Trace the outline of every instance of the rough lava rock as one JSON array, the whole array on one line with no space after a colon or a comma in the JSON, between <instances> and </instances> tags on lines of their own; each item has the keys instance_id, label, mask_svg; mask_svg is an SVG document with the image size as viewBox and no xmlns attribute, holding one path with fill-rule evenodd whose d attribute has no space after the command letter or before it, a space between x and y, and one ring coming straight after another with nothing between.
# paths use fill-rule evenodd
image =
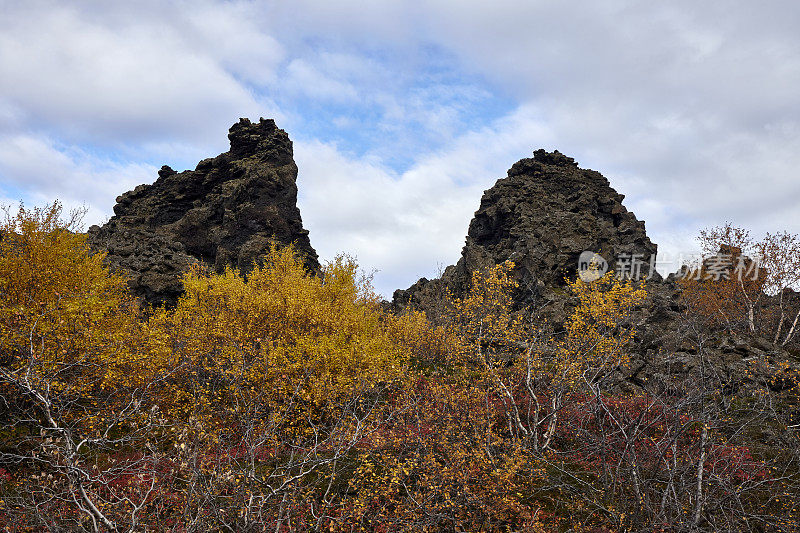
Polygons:
<instances>
[{"instance_id":1,"label":"rough lava rock","mask_svg":"<svg viewBox=\"0 0 800 533\"><path fill-rule=\"evenodd\" d=\"M532 308L539 318L545 318L557 335L574 303L565 289L566 279L574 279L577 274L579 255L585 251L600 253L614 270L618 265L615 259L636 254L645 278L649 273L650 259L655 257L658 247L646 236L644 224L622 205L623 195L616 192L599 172L579 168L574 160L556 151L536 150L533 158L523 159L513 165L507 175L485 193L470 225L461 257L456 264L446 268L441 277L433 280L422 278L408 289L395 291L389 308L398 313L409 307L424 311L435 322L443 300L448 293L461 297L468 290L473 272L510 260L515 262L513 275L520 286L514 300L519 307ZM748 362L754 357L787 361L790 355L783 348L753 336L741 336L700 328L688 322L675 273L664 279L656 271L646 282L648 300L631 316L635 332L630 367L620 374L620 383L640 384L652 379L664 381L682 373L695 372L700 362L696 349L698 336L704 339L704 359L719 374L729 373L733 381L744 379Z\"/></svg>"},{"instance_id":2,"label":"rough lava rock","mask_svg":"<svg viewBox=\"0 0 800 533\"><path fill-rule=\"evenodd\" d=\"M112 269L127 274L132 292L151 303L174 303L183 290L179 275L194 263L203 262L218 272L230 265L246 272L268 249L272 241L284 245L291 243L304 258L306 269L319 273L320 266L297 207L297 167L293 159L292 143L285 131L277 127L273 120L261 119L257 124L243 118L229 130L230 150L213 158L202 160L195 169L178 173L167 166L162 167L154 184L140 186L118 197L113 216L103 227L94 226L89 229L89 242L95 250L107 252L107 260Z\"/></svg>"},{"instance_id":3,"label":"rough lava rock","mask_svg":"<svg viewBox=\"0 0 800 533\"><path fill-rule=\"evenodd\" d=\"M506 178L499 179L494 186L484 193L480 206L470 224L462 254L457 264L447 268L440 279L430 281L423 278L407 290L394 291L393 302L394 309L402 309L409 305L422 309L429 308L442 291L442 285L459 297L468 289L472 272L510 260L515 262L514 276L520 287L516 300L521 304L528 304L565 285L565 278L575 278L579 256L585 251L600 253L614 269L616 257L636 255L644 274L648 274L650 258L655 256L657 248L646 235L644 224L622 205L623 195L617 193L599 172L579 168L575 160L556 151L551 153L541 149L534 152L534 157L520 160L511 167Z\"/></svg>"}]
</instances>

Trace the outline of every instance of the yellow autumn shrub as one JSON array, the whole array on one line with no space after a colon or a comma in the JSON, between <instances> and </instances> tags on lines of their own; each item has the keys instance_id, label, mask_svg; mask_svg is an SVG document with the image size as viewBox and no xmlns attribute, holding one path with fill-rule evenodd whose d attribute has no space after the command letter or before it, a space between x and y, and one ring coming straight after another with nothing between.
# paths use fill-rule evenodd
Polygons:
<instances>
[{"instance_id":1,"label":"yellow autumn shrub","mask_svg":"<svg viewBox=\"0 0 800 533\"><path fill-rule=\"evenodd\" d=\"M221 274L208 274L196 269L184 277L185 292L174 309L158 309L150 320L151 357L154 364L181 370L182 379L175 381L176 405L188 413L203 405L230 398L230 394L263 395L274 409L303 406L304 410L333 404L356 389L362 390L400 378L408 360L408 353L395 339L396 334L386 323L395 319L385 318L367 279L360 278L354 261L341 256L323 268L323 278L307 273L291 247L280 249L274 246L263 262L245 275L230 268Z\"/></svg>"},{"instance_id":2,"label":"yellow autumn shrub","mask_svg":"<svg viewBox=\"0 0 800 533\"><path fill-rule=\"evenodd\" d=\"M568 502L568 510L561 508L562 502L550 499L561 488L558 454L563 452L594 389L586 390L584 377L596 388L595 376L625 363L625 348L633 334L628 322L632 312L645 296L644 288L607 276L592 283L577 281L569 284L576 306L557 335L546 335L541 324L530 321L526 310L515 307L513 297L517 285L512 276L514 263L507 262L473 273L469 290L460 298L452 298L448 304L443 363L416 377L404 391L396 421L381 433L381 439L363 453L349 487L356 496L353 516L368 530L379 526L391 530L545 531L558 529L556 511L588 515L579 502Z\"/></svg>"},{"instance_id":3,"label":"yellow autumn shrub","mask_svg":"<svg viewBox=\"0 0 800 533\"><path fill-rule=\"evenodd\" d=\"M479 364L491 367L503 362L497 358L505 359L518 353L526 339L524 324L519 313L515 312L512 293L519 285L509 276L516 265L510 260L483 271L472 272L471 287L463 299L456 298L452 300L451 311L454 317L450 330L454 335L461 338L472 359L477 359Z\"/></svg>"},{"instance_id":4,"label":"yellow autumn shrub","mask_svg":"<svg viewBox=\"0 0 800 533\"><path fill-rule=\"evenodd\" d=\"M137 360L129 347L135 316L124 278L109 273L100 254L90 254L85 235L78 233L80 217L75 212L64 221L61 205L56 202L44 208L27 209L21 206L15 214L7 210L0 224L0 354L0 369L4 381L9 384L21 384L22 390L39 393L43 402L53 402L62 393L72 398L89 397L92 402L103 401L97 395L102 385L123 375L130 376Z\"/></svg>"},{"instance_id":5,"label":"yellow autumn shrub","mask_svg":"<svg viewBox=\"0 0 800 533\"><path fill-rule=\"evenodd\" d=\"M595 281L585 282L579 277L568 284L573 295L577 300L577 305L565 324L566 337L561 346L560 361L563 366L562 373L575 382L583 376L591 381L601 373L613 368L625 366L629 361L625 348L633 338L634 330L628 322L635 308L643 303L647 295L643 284L635 284L630 280L621 280L611 272ZM590 375L583 374L588 371Z\"/></svg>"}]
</instances>

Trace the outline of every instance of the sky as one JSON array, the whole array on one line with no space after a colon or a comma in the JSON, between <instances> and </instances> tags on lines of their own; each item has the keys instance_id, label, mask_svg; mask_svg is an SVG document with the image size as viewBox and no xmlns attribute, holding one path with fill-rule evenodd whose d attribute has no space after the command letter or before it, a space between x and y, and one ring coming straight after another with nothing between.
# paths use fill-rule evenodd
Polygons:
<instances>
[{"instance_id":1,"label":"sky","mask_svg":"<svg viewBox=\"0 0 800 533\"><path fill-rule=\"evenodd\" d=\"M605 175L659 246L662 269L698 251L694 237L700 229L730 221L759 235L766 231L800 231L800 3L793 1L670 1L400 0L148 1L0 1L0 204L42 205L59 198L66 207L86 207L86 226L109 219L116 196L142 183L152 183L163 163L181 171L228 149L227 129L240 118L273 118L291 137L298 166L299 207L312 243L324 261L348 252L373 276L376 289L386 296L457 261L480 196L516 162L539 148L557 149Z\"/></svg>"}]
</instances>

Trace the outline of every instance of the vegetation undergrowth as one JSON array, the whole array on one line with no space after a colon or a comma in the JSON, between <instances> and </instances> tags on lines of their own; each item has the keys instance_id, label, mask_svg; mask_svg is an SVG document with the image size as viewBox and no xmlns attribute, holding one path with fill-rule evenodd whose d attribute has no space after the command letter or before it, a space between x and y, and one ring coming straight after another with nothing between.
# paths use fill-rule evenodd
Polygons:
<instances>
[{"instance_id":1,"label":"vegetation undergrowth","mask_svg":"<svg viewBox=\"0 0 800 533\"><path fill-rule=\"evenodd\" d=\"M722 383L713 375L690 376L637 388L620 386L631 363L628 347L635 334L635 313L647 300L646 287L608 275L590 284L577 279L567 286L575 305L559 336L512 305L513 262L475 273L468 294L447 301L447 320L435 327L420 313L388 314L353 260L342 256L325 266L322 278L307 274L292 249L275 247L246 276L230 268L220 275L195 269L184 276L185 293L174 308L143 309L128 295L125 278L107 272L102 255L90 253L75 217L64 219L59 204L7 215L0 230L0 526L5 531L646 531L796 530L797 520L798 445L787 413L778 412L766 382L741 397L722 393Z\"/></svg>"}]
</instances>

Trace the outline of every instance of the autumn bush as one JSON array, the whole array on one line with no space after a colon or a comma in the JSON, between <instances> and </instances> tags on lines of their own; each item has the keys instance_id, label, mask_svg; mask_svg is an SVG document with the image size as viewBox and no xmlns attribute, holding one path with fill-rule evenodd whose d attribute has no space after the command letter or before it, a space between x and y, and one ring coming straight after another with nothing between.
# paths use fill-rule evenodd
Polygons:
<instances>
[{"instance_id":1,"label":"autumn bush","mask_svg":"<svg viewBox=\"0 0 800 533\"><path fill-rule=\"evenodd\" d=\"M313 529L329 524L348 492L343 492L364 442L396 414L388 400L407 376L410 358L441 342L420 315L389 316L380 311L379 300L352 260L342 256L325 267L322 278L306 273L291 248L274 249L246 277L232 269L218 275L196 270L185 275L185 294L174 308L140 309L127 293L125 280L104 268L102 255L90 253L75 216L62 221L62 209L56 204L45 209L21 210L5 219L0 260L2 355L0 390L4 407L0 462L4 475L0 524L15 530L218 530Z\"/></svg>"},{"instance_id":2,"label":"autumn bush","mask_svg":"<svg viewBox=\"0 0 800 533\"><path fill-rule=\"evenodd\" d=\"M704 252L700 262L689 269L680 281L684 300L695 315L730 331L736 331L759 335L772 342L784 346L796 343L800 313L800 244L800 236L786 231L767 233L759 240L751 238L749 230L728 223L701 231L698 239Z\"/></svg>"},{"instance_id":3,"label":"autumn bush","mask_svg":"<svg viewBox=\"0 0 800 533\"><path fill-rule=\"evenodd\" d=\"M183 457L181 475L189 486L183 495L193 525L215 527L222 523L239 530L262 522L265 515L296 529L305 512L322 519L339 498L342 473L352 469L352 454L362 440L391 415L384 407L387 393L405 376L409 355L396 338L404 320L386 316L380 311L379 301L350 259L340 257L323 268L323 278L307 274L291 248L273 248L263 263L244 276L231 269L217 276L195 271L184 277L186 291L174 309L158 309L149 320L150 360L172 372L158 408L174 421ZM204 517L211 500L217 503L219 516Z\"/></svg>"},{"instance_id":4,"label":"autumn bush","mask_svg":"<svg viewBox=\"0 0 800 533\"><path fill-rule=\"evenodd\" d=\"M147 412L141 409L149 390L141 382L145 354L139 341L141 328L123 277L111 275L103 265L103 255L90 255L84 236L78 233L78 212L63 220L61 206L56 203L44 209L20 209L15 213L8 212L0 224L0 399L3 427L0 431L0 462L9 479L4 483L1 514L10 525L23 525L23 530L101 528L113 525L105 508L121 506L135 518L139 501L124 502L127 494L102 492L99 488L111 478L149 471L148 460L141 455L123 460L105 472L98 464L98 457L140 447L151 437L152 426Z\"/></svg>"},{"instance_id":5,"label":"autumn bush","mask_svg":"<svg viewBox=\"0 0 800 533\"><path fill-rule=\"evenodd\" d=\"M796 530L799 449L790 414L776 409L769 383L756 384L749 396L728 391L726 379L711 372L632 387L627 381L636 310L646 303L646 286L607 275L590 283L575 279L568 284L571 312L559 329L514 306L513 262L475 273L463 298L446 297L434 327L421 312L389 315L353 260L343 255L324 267L322 277L307 273L291 248L274 247L246 275L231 268L219 275L196 268L184 276L185 293L173 308L142 308L129 296L124 279L106 270L102 255L90 253L75 216L68 216L57 205L8 214L0 230L0 419L0 529L7 531L683 531ZM694 351L703 358L702 338Z\"/></svg>"},{"instance_id":6,"label":"autumn bush","mask_svg":"<svg viewBox=\"0 0 800 533\"><path fill-rule=\"evenodd\" d=\"M598 462L588 471L580 467L572 446L576 411L589 412L609 374L626 363L623 349L632 334L627 319L646 294L641 288L608 276L593 285L577 281L569 285L577 303L563 338L554 338L535 328L523 311L513 309L511 295L516 287L511 275L514 264L509 262L473 275L471 288L464 298L450 300L446 335L449 349L441 366L416 377L404 388L399 417L386 427L365 453L351 486L358 495L357 523L371 531L380 524L393 530L550 531L567 526L588 528L621 523L621 511L615 513L580 495L597 478ZM570 495L570 486L579 492Z\"/></svg>"}]
</instances>

